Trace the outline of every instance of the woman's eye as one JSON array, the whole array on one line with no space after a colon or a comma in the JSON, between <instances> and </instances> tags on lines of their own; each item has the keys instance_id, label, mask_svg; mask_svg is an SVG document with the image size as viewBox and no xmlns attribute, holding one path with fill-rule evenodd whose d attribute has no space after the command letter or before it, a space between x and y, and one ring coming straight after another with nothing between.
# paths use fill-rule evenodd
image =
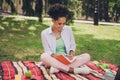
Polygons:
<instances>
[{"instance_id":1,"label":"woman's eye","mask_svg":"<svg viewBox=\"0 0 120 80\"><path fill-rule=\"evenodd\" d=\"M63 23L58 23L60 25Z\"/></svg>"},{"instance_id":2,"label":"woman's eye","mask_svg":"<svg viewBox=\"0 0 120 80\"><path fill-rule=\"evenodd\" d=\"M58 23L58 25L65 25L65 23Z\"/></svg>"}]
</instances>

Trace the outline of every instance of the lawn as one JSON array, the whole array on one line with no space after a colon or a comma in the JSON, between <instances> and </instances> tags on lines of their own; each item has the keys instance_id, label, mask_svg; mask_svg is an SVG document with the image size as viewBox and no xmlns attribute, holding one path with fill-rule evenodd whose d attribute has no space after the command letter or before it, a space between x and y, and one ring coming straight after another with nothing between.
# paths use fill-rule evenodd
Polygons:
<instances>
[{"instance_id":1,"label":"lawn","mask_svg":"<svg viewBox=\"0 0 120 80\"><path fill-rule=\"evenodd\" d=\"M10 17L0 16L0 61L8 61L8 60L12 61L27 60L36 61L40 61L40 56L42 52L43 54L43 49L41 41L40 34L42 30L48 27L51 22L48 20L43 20L43 22L41 23L39 23L37 18L31 18L17 16L15 17ZM84 53L89 53L91 56L91 60L104 60L119 65L120 63L120 27L118 26L113 26L103 25L95 26L92 24L75 23L70 26L73 28L73 32L75 37L76 43L76 54L74 55L78 55Z\"/></svg>"}]
</instances>

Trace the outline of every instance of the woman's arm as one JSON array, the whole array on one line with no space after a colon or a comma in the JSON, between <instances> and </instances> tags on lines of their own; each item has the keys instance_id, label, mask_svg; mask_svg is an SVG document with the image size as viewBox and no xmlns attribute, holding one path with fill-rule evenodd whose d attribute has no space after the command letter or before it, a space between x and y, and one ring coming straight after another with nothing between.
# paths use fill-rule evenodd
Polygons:
<instances>
[{"instance_id":1,"label":"woman's arm","mask_svg":"<svg viewBox=\"0 0 120 80\"><path fill-rule=\"evenodd\" d=\"M53 54L53 53L50 48L49 41L48 43L47 37L45 31L42 31L41 36L42 43L44 50L44 52L49 54L49 55Z\"/></svg>"},{"instance_id":2,"label":"woman's arm","mask_svg":"<svg viewBox=\"0 0 120 80\"><path fill-rule=\"evenodd\" d=\"M72 50L70 50L69 54L66 56L71 60L72 60L74 55L74 51Z\"/></svg>"},{"instance_id":3,"label":"woman's arm","mask_svg":"<svg viewBox=\"0 0 120 80\"><path fill-rule=\"evenodd\" d=\"M69 30L70 38L70 48L69 51L70 49L69 53L74 53L75 51L76 45L73 33L71 26L70 28L70 32Z\"/></svg>"}]
</instances>

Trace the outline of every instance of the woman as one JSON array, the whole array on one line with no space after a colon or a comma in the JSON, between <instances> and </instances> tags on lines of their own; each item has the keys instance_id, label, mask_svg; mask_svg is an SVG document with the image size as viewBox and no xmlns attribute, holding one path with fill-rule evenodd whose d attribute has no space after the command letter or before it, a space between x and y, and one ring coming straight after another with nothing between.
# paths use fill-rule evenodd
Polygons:
<instances>
[{"instance_id":1,"label":"woman","mask_svg":"<svg viewBox=\"0 0 120 80\"><path fill-rule=\"evenodd\" d=\"M90 60L90 58L89 54L86 53L81 55L75 56L74 55L76 46L74 38L71 27L65 25L66 21L69 11L66 7L65 5L59 4L55 4L51 6L48 11L48 15L52 18L52 22L53 24L48 28L42 31L41 35L42 43L44 48L45 54L44 52L41 56L41 61L47 66L51 66L50 71L50 73L55 73L60 71L69 72L77 73L81 73L81 68L77 68L80 66L86 63ZM54 58L55 55L59 55L61 54L69 58L69 59L73 59L71 58L76 57L76 60L70 64L68 65L66 65L62 63Z\"/></svg>"}]
</instances>

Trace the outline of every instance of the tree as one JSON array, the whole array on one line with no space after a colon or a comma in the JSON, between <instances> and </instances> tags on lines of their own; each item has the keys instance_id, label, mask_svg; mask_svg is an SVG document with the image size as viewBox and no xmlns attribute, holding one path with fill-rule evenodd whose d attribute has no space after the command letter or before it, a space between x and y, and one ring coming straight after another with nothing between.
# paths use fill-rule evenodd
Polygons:
<instances>
[{"instance_id":1,"label":"tree","mask_svg":"<svg viewBox=\"0 0 120 80\"><path fill-rule=\"evenodd\" d=\"M79 18L80 15L82 10L82 0L71 0L69 1L68 2L67 7L68 7L70 11L74 12L74 18Z\"/></svg>"},{"instance_id":2,"label":"tree","mask_svg":"<svg viewBox=\"0 0 120 80\"><path fill-rule=\"evenodd\" d=\"M103 1L104 3L104 8L103 6L104 10L104 17L105 21L109 22L110 21L109 18L108 12L109 14L108 9L109 11L109 0L105 0Z\"/></svg>"},{"instance_id":3,"label":"tree","mask_svg":"<svg viewBox=\"0 0 120 80\"><path fill-rule=\"evenodd\" d=\"M56 3L62 3L62 0L48 0L48 3L52 5Z\"/></svg>"},{"instance_id":4,"label":"tree","mask_svg":"<svg viewBox=\"0 0 120 80\"><path fill-rule=\"evenodd\" d=\"M69 1L70 0L48 0L48 3L52 5L56 3L59 3L67 5Z\"/></svg>"},{"instance_id":5,"label":"tree","mask_svg":"<svg viewBox=\"0 0 120 80\"><path fill-rule=\"evenodd\" d=\"M8 4L9 6L10 4L11 10L12 13L17 13L13 2L12 0L6 0L6 1Z\"/></svg>"},{"instance_id":6,"label":"tree","mask_svg":"<svg viewBox=\"0 0 120 80\"><path fill-rule=\"evenodd\" d=\"M82 3L83 4L82 7L82 15L85 16L86 16L86 20L88 20L88 17L93 17L94 13L94 10L95 0L83 0Z\"/></svg>"},{"instance_id":7,"label":"tree","mask_svg":"<svg viewBox=\"0 0 120 80\"><path fill-rule=\"evenodd\" d=\"M117 0L115 3L114 8L113 6L113 10L115 18L115 22L118 22L120 15L120 0Z\"/></svg>"},{"instance_id":8,"label":"tree","mask_svg":"<svg viewBox=\"0 0 120 80\"><path fill-rule=\"evenodd\" d=\"M32 4L34 0L23 0L23 7L22 5L23 14L27 16L34 16L34 11L31 4Z\"/></svg>"},{"instance_id":9,"label":"tree","mask_svg":"<svg viewBox=\"0 0 120 80\"><path fill-rule=\"evenodd\" d=\"M97 0L95 0L94 13L94 25L98 25L98 18L99 20L98 14L99 16L98 7L99 6L98 3L100 1Z\"/></svg>"},{"instance_id":10,"label":"tree","mask_svg":"<svg viewBox=\"0 0 120 80\"><path fill-rule=\"evenodd\" d=\"M42 22L42 14L43 8L43 4L42 0L36 0L35 11L35 15L38 16L40 22Z\"/></svg>"},{"instance_id":11,"label":"tree","mask_svg":"<svg viewBox=\"0 0 120 80\"><path fill-rule=\"evenodd\" d=\"M0 0L0 8L2 11L2 8L3 0Z\"/></svg>"}]
</instances>

